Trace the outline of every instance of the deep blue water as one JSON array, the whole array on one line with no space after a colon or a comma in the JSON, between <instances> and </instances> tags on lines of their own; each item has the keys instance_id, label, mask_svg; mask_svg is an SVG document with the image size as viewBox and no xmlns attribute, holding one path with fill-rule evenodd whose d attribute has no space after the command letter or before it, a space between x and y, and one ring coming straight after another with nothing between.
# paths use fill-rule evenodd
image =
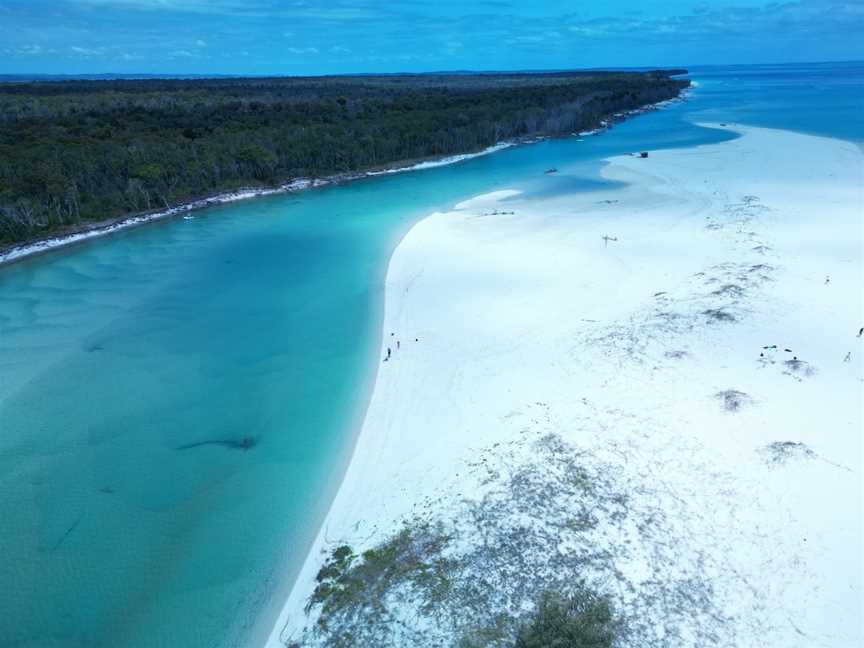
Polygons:
<instances>
[{"instance_id":1,"label":"deep blue water","mask_svg":"<svg viewBox=\"0 0 864 648\"><path fill-rule=\"evenodd\" d=\"M597 137L551 141L515 148L453 166L370 179L347 185L211 208L191 220L176 219L124 232L0 269L0 645L33 648L209 648L240 643L259 613L289 586L342 475L376 362L384 269L397 238L419 217L480 193L515 186L539 198L610 187L597 173L607 155L720 142L730 135L692 125L698 121L733 121L864 141L864 64L711 68L692 72L700 84L689 101L637 117ZM221 445L247 437L256 441L247 451ZM562 171L553 177L543 174L551 166Z\"/></svg>"}]
</instances>

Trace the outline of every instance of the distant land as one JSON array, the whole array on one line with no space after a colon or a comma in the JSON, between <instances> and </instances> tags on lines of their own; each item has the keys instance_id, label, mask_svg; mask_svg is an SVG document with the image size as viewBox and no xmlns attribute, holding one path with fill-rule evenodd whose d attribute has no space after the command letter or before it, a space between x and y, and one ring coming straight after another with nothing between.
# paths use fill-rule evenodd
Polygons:
<instances>
[{"instance_id":1,"label":"distant land","mask_svg":"<svg viewBox=\"0 0 864 648\"><path fill-rule=\"evenodd\" d=\"M0 88L0 174L0 246L6 247L89 228L120 218L149 213L238 189L276 187L299 178L330 178L403 166L431 159L480 151L493 145L539 137L563 136L598 128L616 115L675 97L691 82L673 77L687 72L679 69L638 72L604 71L256 78L183 78L85 79L5 83Z\"/></svg>"},{"instance_id":2,"label":"distant land","mask_svg":"<svg viewBox=\"0 0 864 648\"><path fill-rule=\"evenodd\" d=\"M233 78L229 75L177 74L129 73L68 74L67 74L0 74L0 83L52 82L57 81L78 81L123 80L170 79L196 79L219 78Z\"/></svg>"},{"instance_id":3,"label":"distant land","mask_svg":"<svg viewBox=\"0 0 864 648\"><path fill-rule=\"evenodd\" d=\"M36 73L0 74L0 83L52 82L61 81L145 80L152 79L237 79L248 78L252 79L275 78L326 78L334 75L291 76L210 74L176 73L107 73L73 74L48 74ZM568 75L595 74L599 72L642 72L659 71L675 76L688 73L686 69L680 68L663 69L649 66L647 67L623 67L587 68L575 70L561 69L537 69L489 71L465 70L443 70L426 72L362 73L353 73L338 75L343 77L434 76L463 75L492 76L506 74L564 74Z\"/></svg>"}]
</instances>

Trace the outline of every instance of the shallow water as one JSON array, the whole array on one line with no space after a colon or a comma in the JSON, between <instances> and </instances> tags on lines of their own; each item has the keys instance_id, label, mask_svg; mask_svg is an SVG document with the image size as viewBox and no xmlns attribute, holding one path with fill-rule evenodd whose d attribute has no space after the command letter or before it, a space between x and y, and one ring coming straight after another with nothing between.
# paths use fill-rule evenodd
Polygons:
<instances>
[{"instance_id":1,"label":"shallow water","mask_svg":"<svg viewBox=\"0 0 864 648\"><path fill-rule=\"evenodd\" d=\"M369 179L348 185L209 208L190 220L176 219L120 233L0 269L0 583L0 646L81 648L200 648L239 644L265 603L282 593L301 562L344 469L378 350L383 273L396 239L417 218L480 193L515 187L538 197L612 188L598 173L604 157L639 150L691 146L729 139L727 133L695 127L691 120L730 121L799 129L861 141L860 122L849 126L850 107L861 106L860 71L795 66L792 71L710 70L695 74L701 84L691 101L633 119L600 136L547 142L507 150L453 166Z\"/></svg>"}]
</instances>

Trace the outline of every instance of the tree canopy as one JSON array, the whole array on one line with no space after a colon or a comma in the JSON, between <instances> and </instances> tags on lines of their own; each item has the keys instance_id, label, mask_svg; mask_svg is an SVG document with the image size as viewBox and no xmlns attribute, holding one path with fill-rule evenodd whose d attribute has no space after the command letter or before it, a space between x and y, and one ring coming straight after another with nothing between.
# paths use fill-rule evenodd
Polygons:
<instances>
[{"instance_id":1,"label":"tree canopy","mask_svg":"<svg viewBox=\"0 0 864 648\"><path fill-rule=\"evenodd\" d=\"M77 81L0 84L0 244L14 244L102 220L168 207L196 198L244 187L272 186L300 177L314 177L376 169L399 163L480 150L501 141L541 135L555 136L593 128L612 114L676 96L689 82L659 71L648 73L599 73L400 75L303 78Z\"/></svg>"}]
</instances>

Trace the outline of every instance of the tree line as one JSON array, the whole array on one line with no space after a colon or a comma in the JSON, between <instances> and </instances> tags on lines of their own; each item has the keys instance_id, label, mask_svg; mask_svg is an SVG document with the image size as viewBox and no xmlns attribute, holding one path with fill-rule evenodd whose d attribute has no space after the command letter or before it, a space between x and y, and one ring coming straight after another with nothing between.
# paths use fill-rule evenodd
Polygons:
<instances>
[{"instance_id":1,"label":"tree line","mask_svg":"<svg viewBox=\"0 0 864 648\"><path fill-rule=\"evenodd\" d=\"M613 114L676 96L690 82L672 77L682 71L658 71L647 73L612 73L401 75L303 78L75 81L0 84L0 244L14 244L102 220L169 207L191 199L249 186L272 186L299 177L313 177L378 169L389 165L480 150L501 141L541 135L556 136L593 128Z\"/></svg>"}]
</instances>

